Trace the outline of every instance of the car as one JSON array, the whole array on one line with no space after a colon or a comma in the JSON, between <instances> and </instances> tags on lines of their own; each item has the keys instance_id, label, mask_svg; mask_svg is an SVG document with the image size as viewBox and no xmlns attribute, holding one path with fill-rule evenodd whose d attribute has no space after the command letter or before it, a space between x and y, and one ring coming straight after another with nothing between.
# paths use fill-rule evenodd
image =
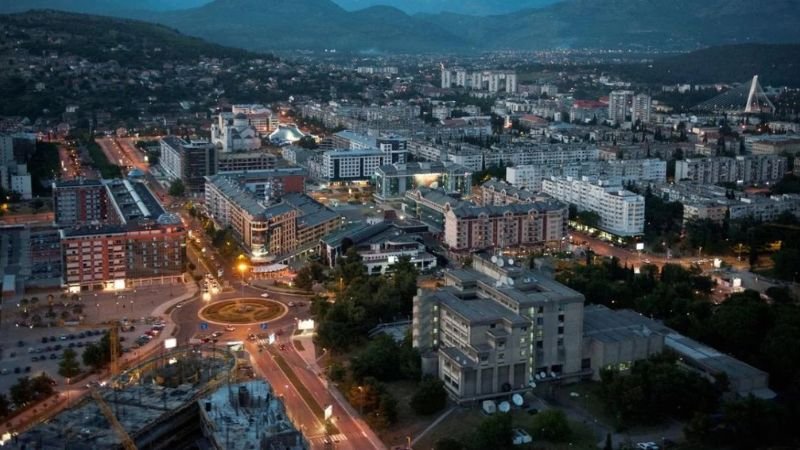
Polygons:
<instances>
[{"instance_id":1,"label":"car","mask_svg":"<svg viewBox=\"0 0 800 450\"><path fill-rule=\"evenodd\" d=\"M269 296L269 294L267 293L262 293L260 296L263 298L268 298Z\"/></svg>"},{"instance_id":2,"label":"car","mask_svg":"<svg viewBox=\"0 0 800 450\"><path fill-rule=\"evenodd\" d=\"M289 307L294 307L297 305L292 301L291 300L288 304Z\"/></svg>"},{"instance_id":3,"label":"car","mask_svg":"<svg viewBox=\"0 0 800 450\"><path fill-rule=\"evenodd\" d=\"M74 348L76 344L75 342L70 342L68 346L68 348Z\"/></svg>"},{"instance_id":4,"label":"car","mask_svg":"<svg viewBox=\"0 0 800 450\"><path fill-rule=\"evenodd\" d=\"M251 334L248 335L247 340L250 341L256 341L257 339L256 335L251 333Z\"/></svg>"},{"instance_id":5,"label":"car","mask_svg":"<svg viewBox=\"0 0 800 450\"><path fill-rule=\"evenodd\" d=\"M216 338L221 336L225 333L222 331L214 331L211 336Z\"/></svg>"},{"instance_id":6,"label":"car","mask_svg":"<svg viewBox=\"0 0 800 450\"><path fill-rule=\"evenodd\" d=\"M55 351L60 351L63 347L62 345L58 344L53 347L54 352Z\"/></svg>"},{"instance_id":7,"label":"car","mask_svg":"<svg viewBox=\"0 0 800 450\"><path fill-rule=\"evenodd\" d=\"M43 349L45 352L49 352L53 351L53 347L51 346L47 346Z\"/></svg>"},{"instance_id":8,"label":"car","mask_svg":"<svg viewBox=\"0 0 800 450\"><path fill-rule=\"evenodd\" d=\"M659 447L656 443L652 442L641 442L636 444L636 449L641 450L659 450Z\"/></svg>"},{"instance_id":9,"label":"car","mask_svg":"<svg viewBox=\"0 0 800 450\"><path fill-rule=\"evenodd\" d=\"M4 368L0 370L0 374L5 375L9 373L9 369L5 368Z\"/></svg>"},{"instance_id":10,"label":"car","mask_svg":"<svg viewBox=\"0 0 800 450\"><path fill-rule=\"evenodd\" d=\"M236 329L235 327L231 325L227 325L225 328L226 331L231 332L235 331Z\"/></svg>"},{"instance_id":11,"label":"car","mask_svg":"<svg viewBox=\"0 0 800 450\"><path fill-rule=\"evenodd\" d=\"M19 367L17 367L14 369L14 373L17 374L21 373L22 369Z\"/></svg>"},{"instance_id":12,"label":"car","mask_svg":"<svg viewBox=\"0 0 800 450\"><path fill-rule=\"evenodd\" d=\"M59 340L63 341L68 339L66 335L61 335L59 338Z\"/></svg>"},{"instance_id":13,"label":"car","mask_svg":"<svg viewBox=\"0 0 800 450\"><path fill-rule=\"evenodd\" d=\"M280 344L279 347L280 350L282 351L286 351L286 345L284 344Z\"/></svg>"},{"instance_id":14,"label":"car","mask_svg":"<svg viewBox=\"0 0 800 450\"><path fill-rule=\"evenodd\" d=\"M35 362L39 361L39 357L37 356L33 356L32 358L31 356L31 361L34 362Z\"/></svg>"},{"instance_id":15,"label":"car","mask_svg":"<svg viewBox=\"0 0 800 450\"><path fill-rule=\"evenodd\" d=\"M25 346L25 342L21 340L20 339L17 343L17 346L20 347L20 348Z\"/></svg>"},{"instance_id":16,"label":"car","mask_svg":"<svg viewBox=\"0 0 800 450\"><path fill-rule=\"evenodd\" d=\"M49 342L55 342L57 340L55 336L49 336Z\"/></svg>"},{"instance_id":17,"label":"car","mask_svg":"<svg viewBox=\"0 0 800 450\"><path fill-rule=\"evenodd\" d=\"M78 334L78 338L81 339L85 338L86 337L86 333L82 332Z\"/></svg>"},{"instance_id":18,"label":"car","mask_svg":"<svg viewBox=\"0 0 800 450\"><path fill-rule=\"evenodd\" d=\"M37 350L35 348L31 347L28 349L28 353L31 354L33 354L37 352Z\"/></svg>"},{"instance_id":19,"label":"car","mask_svg":"<svg viewBox=\"0 0 800 450\"><path fill-rule=\"evenodd\" d=\"M44 336L41 339L41 343L45 343L49 342L49 341L48 337Z\"/></svg>"},{"instance_id":20,"label":"car","mask_svg":"<svg viewBox=\"0 0 800 450\"><path fill-rule=\"evenodd\" d=\"M84 342L77 342L76 347L81 348L84 346Z\"/></svg>"},{"instance_id":21,"label":"car","mask_svg":"<svg viewBox=\"0 0 800 450\"><path fill-rule=\"evenodd\" d=\"M54 353L52 354L51 354L49 358L50 360L54 360L58 358L58 356Z\"/></svg>"},{"instance_id":22,"label":"car","mask_svg":"<svg viewBox=\"0 0 800 450\"><path fill-rule=\"evenodd\" d=\"M31 367L30 366L26 366L24 370L25 373L30 373L31 369Z\"/></svg>"}]
</instances>

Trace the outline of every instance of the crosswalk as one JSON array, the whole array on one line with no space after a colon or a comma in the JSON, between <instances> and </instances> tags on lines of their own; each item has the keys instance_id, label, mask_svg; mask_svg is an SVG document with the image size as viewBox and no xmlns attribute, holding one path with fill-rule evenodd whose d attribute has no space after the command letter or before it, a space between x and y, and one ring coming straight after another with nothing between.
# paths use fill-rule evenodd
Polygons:
<instances>
[{"instance_id":1,"label":"crosswalk","mask_svg":"<svg viewBox=\"0 0 800 450\"><path fill-rule=\"evenodd\" d=\"M335 445L348 440L344 434L338 433L340 434L330 435L321 434L313 436L308 436L307 438L313 449L314 448L325 448L329 442L333 447L328 446L327 448L335 448Z\"/></svg>"}]
</instances>

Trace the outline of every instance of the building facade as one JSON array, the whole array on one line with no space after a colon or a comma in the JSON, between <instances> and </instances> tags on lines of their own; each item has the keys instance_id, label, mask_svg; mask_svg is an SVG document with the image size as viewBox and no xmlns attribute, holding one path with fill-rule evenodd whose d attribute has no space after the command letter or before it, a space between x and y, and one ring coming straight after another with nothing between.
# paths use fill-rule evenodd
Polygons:
<instances>
[{"instance_id":1,"label":"building facade","mask_svg":"<svg viewBox=\"0 0 800 450\"><path fill-rule=\"evenodd\" d=\"M463 195L469 195L472 184L472 171L462 166L450 163L432 162L414 162L410 163L397 163L380 167L374 172L375 196L379 201L384 201L403 198L406 191L420 187L439 188L451 193L457 193Z\"/></svg>"},{"instance_id":2,"label":"building facade","mask_svg":"<svg viewBox=\"0 0 800 450\"><path fill-rule=\"evenodd\" d=\"M173 180L180 179L190 192L203 192L204 177L215 173L217 162L217 152L215 146L208 141L196 140L187 140L172 136L167 136L160 140L161 152L159 165L168 177Z\"/></svg>"},{"instance_id":3,"label":"building facade","mask_svg":"<svg viewBox=\"0 0 800 450\"><path fill-rule=\"evenodd\" d=\"M610 182L586 178L576 179L569 177L553 177L542 182L542 191L565 203L575 205L579 211L592 211L599 216L599 228L611 234L619 236L636 236L644 233L644 198L632 192L625 190L619 182Z\"/></svg>"},{"instance_id":4,"label":"building facade","mask_svg":"<svg viewBox=\"0 0 800 450\"><path fill-rule=\"evenodd\" d=\"M788 162L786 157L775 155L747 155L749 156L695 158L676 161L675 172L675 182L682 182L688 181L703 184L733 183L743 185L748 185L779 181L788 172Z\"/></svg>"}]
</instances>

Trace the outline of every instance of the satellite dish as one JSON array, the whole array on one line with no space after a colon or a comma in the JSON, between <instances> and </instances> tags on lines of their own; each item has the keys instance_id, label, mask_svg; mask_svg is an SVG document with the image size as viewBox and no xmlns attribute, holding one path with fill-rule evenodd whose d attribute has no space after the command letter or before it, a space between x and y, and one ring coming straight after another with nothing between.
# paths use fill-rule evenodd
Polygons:
<instances>
[{"instance_id":1,"label":"satellite dish","mask_svg":"<svg viewBox=\"0 0 800 450\"><path fill-rule=\"evenodd\" d=\"M511 266L515 265L514 264L514 262L513 258L509 258L508 260L508 264Z\"/></svg>"},{"instance_id":2,"label":"satellite dish","mask_svg":"<svg viewBox=\"0 0 800 450\"><path fill-rule=\"evenodd\" d=\"M500 257L497 261L497 265L500 267L503 267L505 263L504 264L504 260L501 258Z\"/></svg>"},{"instance_id":3,"label":"satellite dish","mask_svg":"<svg viewBox=\"0 0 800 450\"><path fill-rule=\"evenodd\" d=\"M507 413L510 411L511 407L509 403L510 402L504 401L498 405L498 409L500 412Z\"/></svg>"},{"instance_id":4,"label":"satellite dish","mask_svg":"<svg viewBox=\"0 0 800 450\"><path fill-rule=\"evenodd\" d=\"M511 278L507 278L507 283L511 286L515 285L514 284L514 279Z\"/></svg>"},{"instance_id":5,"label":"satellite dish","mask_svg":"<svg viewBox=\"0 0 800 450\"><path fill-rule=\"evenodd\" d=\"M523 405L524 401L523 402L523 397L519 394L514 394L512 397L512 401L514 405L518 406L518 407Z\"/></svg>"},{"instance_id":6,"label":"satellite dish","mask_svg":"<svg viewBox=\"0 0 800 450\"><path fill-rule=\"evenodd\" d=\"M535 389L537 386L535 382L533 381L531 381L529 385L531 388Z\"/></svg>"},{"instance_id":7,"label":"satellite dish","mask_svg":"<svg viewBox=\"0 0 800 450\"><path fill-rule=\"evenodd\" d=\"M539 380L540 379L540 375L538 373L534 375L534 378L535 380Z\"/></svg>"},{"instance_id":8,"label":"satellite dish","mask_svg":"<svg viewBox=\"0 0 800 450\"><path fill-rule=\"evenodd\" d=\"M491 258L491 260L493 263L497 263L498 259L496 255L493 255Z\"/></svg>"}]
</instances>

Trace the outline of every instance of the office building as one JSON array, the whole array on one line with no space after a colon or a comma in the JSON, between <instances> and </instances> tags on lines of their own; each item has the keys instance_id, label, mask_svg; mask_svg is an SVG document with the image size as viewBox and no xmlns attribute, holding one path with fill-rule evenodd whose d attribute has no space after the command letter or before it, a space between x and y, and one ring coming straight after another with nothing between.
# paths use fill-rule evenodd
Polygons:
<instances>
[{"instance_id":1,"label":"office building","mask_svg":"<svg viewBox=\"0 0 800 450\"><path fill-rule=\"evenodd\" d=\"M664 183L666 179L666 162L658 159L628 159L624 160L594 161L577 162L564 164L530 165L511 166L506 168L506 180L516 187L534 192L541 191L543 181L552 177L593 177L607 179L615 179L625 183L643 184Z\"/></svg>"},{"instance_id":2,"label":"office building","mask_svg":"<svg viewBox=\"0 0 800 450\"><path fill-rule=\"evenodd\" d=\"M166 175L172 180L181 179L189 192L195 193L203 191L204 177L215 173L217 162L217 152L214 144L203 140L187 140L173 136L166 136L160 140L161 153L159 165Z\"/></svg>"},{"instance_id":3,"label":"office building","mask_svg":"<svg viewBox=\"0 0 800 450\"><path fill-rule=\"evenodd\" d=\"M582 358L583 320L583 295L536 272L531 272L502 257L479 254L473 255L472 267L445 271L444 277L445 287L434 291L422 291L414 298L412 334L414 346L423 354L423 371L437 375L444 383L449 394L459 402L474 401L527 390L544 373L548 379L561 380L590 373L588 366L584 371Z\"/></svg>"},{"instance_id":4,"label":"office building","mask_svg":"<svg viewBox=\"0 0 800 450\"><path fill-rule=\"evenodd\" d=\"M569 218L567 205L550 199L526 203L512 204L501 206L476 206L462 205L456 208L447 210L444 214L444 236L443 241L452 252L470 252L496 248L501 249L525 247L559 247L566 235L568 218Z\"/></svg>"},{"instance_id":5,"label":"office building","mask_svg":"<svg viewBox=\"0 0 800 450\"><path fill-rule=\"evenodd\" d=\"M391 156L382 150L375 148L370 149L361 149L357 150L341 149L325 151L321 157L321 174L324 179L330 182L365 181L371 179L379 167L390 164Z\"/></svg>"},{"instance_id":6,"label":"office building","mask_svg":"<svg viewBox=\"0 0 800 450\"><path fill-rule=\"evenodd\" d=\"M217 166L214 173L224 173L248 171L261 171L275 169L278 157L264 151L256 150L254 151L248 151L225 153L218 153L217 158Z\"/></svg>"},{"instance_id":7,"label":"office building","mask_svg":"<svg viewBox=\"0 0 800 450\"><path fill-rule=\"evenodd\" d=\"M542 191L558 200L567 204L575 205L579 211L593 211L600 217L598 227L602 230L617 236L636 236L644 233L644 197L624 189L618 181L606 181L591 179L586 177L579 179L568 177L553 177L542 182Z\"/></svg>"},{"instance_id":8,"label":"office building","mask_svg":"<svg viewBox=\"0 0 800 450\"><path fill-rule=\"evenodd\" d=\"M460 199L460 195L450 194L440 189L432 189L421 187L416 189L407 191L403 200L402 208L405 213L421 221L439 233L444 230L445 216L446 212L461 205L470 205L470 203Z\"/></svg>"},{"instance_id":9,"label":"office building","mask_svg":"<svg viewBox=\"0 0 800 450\"><path fill-rule=\"evenodd\" d=\"M380 166L374 173L375 189L375 197L380 201L399 199L403 198L406 191L420 187L435 188L440 188L448 192L469 195L472 184L472 171L462 166L453 163L431 162L413 162L409 163L398 163Z\"/></svg>"},{"instance_id":10,"label":"office building","mask_svg":"<svg viewBox=\"0 0 800 450\"><path fill-rule=\"evenodd\" d=\"M205 204L208 214L220 228L231 227L234 234L248 252L255 263L264 263L283 260L297 252L316 246L321 238L339 228L342 223L341 218L334 212L301 193L283 193L273 188L272 183L249 182L246 176L215 175L206 178L205 189ZM263 186L263 192L258 192L258 185Z\"/></svg>"}]
</instances>

